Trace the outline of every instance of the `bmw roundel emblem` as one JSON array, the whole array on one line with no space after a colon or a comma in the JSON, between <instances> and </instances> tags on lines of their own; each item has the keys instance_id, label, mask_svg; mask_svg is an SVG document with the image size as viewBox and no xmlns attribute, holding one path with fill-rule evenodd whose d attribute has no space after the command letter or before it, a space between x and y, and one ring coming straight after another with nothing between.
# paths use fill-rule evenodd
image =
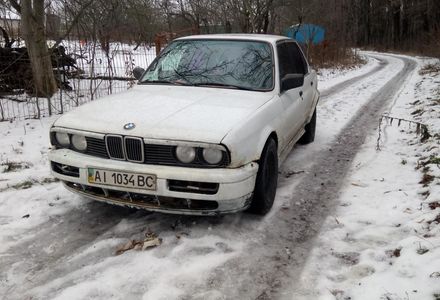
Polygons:
<instances>
[{"instance_id":1,"label":"bmw roundel emblem","mask_svg":"<svg viewBox=\"0 0 440 300\"><path fill-rule=\"evenodd\" d=\"M124 129L129 130L135 128L135 124L133 123L128 123L124 125Z\"/></svg>"}]
</instances>

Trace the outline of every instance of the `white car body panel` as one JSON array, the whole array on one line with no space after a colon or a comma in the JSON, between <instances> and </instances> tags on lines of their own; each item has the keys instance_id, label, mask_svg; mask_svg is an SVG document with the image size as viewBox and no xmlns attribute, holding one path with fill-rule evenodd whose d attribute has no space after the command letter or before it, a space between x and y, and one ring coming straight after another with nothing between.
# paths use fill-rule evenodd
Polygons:
<instances>
[{"instance_id":1,"label":"white car body panel","mask_svg":"<svg viewBox=\"0 0 440 300\"><path fill-rule=\"evenodd\" d=\"M86 104L63 116L54 123L54 127L73 128L78 130L93 131L102 133L125 134L147 138L202 142L211 143L219 143L228 132L238 123L242 122L257 109L274 96L271 92L259 92L185 86L151 85L138 85L127 91L109 96ZM136 127L128 132L124 130L123 125L130 122L135 123Z\"/></svg>"}]
</instances>

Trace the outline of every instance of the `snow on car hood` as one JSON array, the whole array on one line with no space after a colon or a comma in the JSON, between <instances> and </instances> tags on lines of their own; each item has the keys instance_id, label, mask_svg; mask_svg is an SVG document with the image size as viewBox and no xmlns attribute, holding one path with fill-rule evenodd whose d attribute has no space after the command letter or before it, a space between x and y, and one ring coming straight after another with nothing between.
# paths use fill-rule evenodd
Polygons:
<instances>
[{"instance_id":1,"label":"snow on car hood","mask_svg":"<svg viewBox=\"0 0 440 300\"><path fill-rule=\"evenodd\" d=\"M157 85L138 85L128 91L102 98L81 106L59 118L53 126L103 133L109 133L143 137L147 138L220 143L223 138L234 126L243 121L257 109L272 98L272 93L246 91L240 90L200 87ZM124 125L128 123L135 123L135 129L125 130Z\"/></svg>"}]
</instances>

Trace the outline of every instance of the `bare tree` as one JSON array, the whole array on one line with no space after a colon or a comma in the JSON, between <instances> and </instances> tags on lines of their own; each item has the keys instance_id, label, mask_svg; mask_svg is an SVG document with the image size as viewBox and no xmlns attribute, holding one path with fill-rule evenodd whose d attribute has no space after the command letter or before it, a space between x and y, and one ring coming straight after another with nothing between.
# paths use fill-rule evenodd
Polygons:
<instances>
[{"instance_id":1,"label":"bare tree","mask_svg":"<svg viewBox=\"0 0 440 300\"><path fill-rule=\"evenodd\" d=\"M21 16L21 22L23 37L25 41L31 64L33 76L33 80L34 92L37 96L50 98L58 89L52 67L51 59L51 55L48 49L46 38L45 21L45 11L44 0L21 0L19 4L16 0L10 0L11 5Z\"/></svg>"}]
</instances>

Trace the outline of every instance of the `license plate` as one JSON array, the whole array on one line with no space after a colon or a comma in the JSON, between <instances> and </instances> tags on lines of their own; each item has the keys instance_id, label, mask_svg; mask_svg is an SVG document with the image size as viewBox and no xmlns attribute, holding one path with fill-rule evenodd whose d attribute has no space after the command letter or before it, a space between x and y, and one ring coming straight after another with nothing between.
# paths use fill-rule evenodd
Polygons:
<instances>
[{"instance_id":1,"label":"license plate","mask_svg":"<svg viewBox=\"0 0 440 300\"><path fill-rule=\"evenodd\" d=\"M120 172L108 170L98 169L92 168L88 168L88 182L90 183L124 187L151 190L156 190L156 176L151 174L142 174L126 172Z\"/></svg>"}]
</instances>

